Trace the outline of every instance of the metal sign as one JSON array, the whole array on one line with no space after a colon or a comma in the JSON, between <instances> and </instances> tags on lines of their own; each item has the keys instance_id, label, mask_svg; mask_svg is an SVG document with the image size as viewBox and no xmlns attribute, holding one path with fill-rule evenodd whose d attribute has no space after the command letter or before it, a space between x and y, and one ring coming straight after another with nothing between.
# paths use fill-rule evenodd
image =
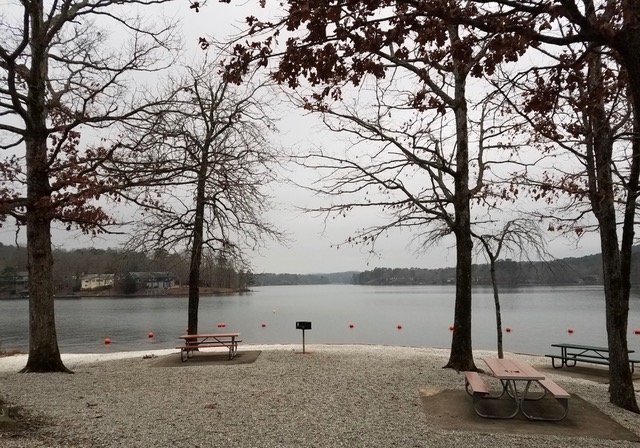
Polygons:
<instances>
[{"instance_id":1,"label":"metal sign","mask_svg":"<svg viewBox=\"0 0 640 448\"><path fill-rule=\"evenodd\" d=\"M305 330L309 330L313 327L312 326L310 321L297 321L296 324L296 329L302 330L302 336L303 354L306 353L305 348Z\"/></svg>"},{"instance_id":2,"label":"metal sign","mask_svg":"<svg viewBox=\"0 0 640 448\"><path fill-rule=\"evenodd\" d=\"M312 323L309 321L297 321L296 324L296 329L303 330L310 330L312 327Z\"/></svg>"}]
</instances>

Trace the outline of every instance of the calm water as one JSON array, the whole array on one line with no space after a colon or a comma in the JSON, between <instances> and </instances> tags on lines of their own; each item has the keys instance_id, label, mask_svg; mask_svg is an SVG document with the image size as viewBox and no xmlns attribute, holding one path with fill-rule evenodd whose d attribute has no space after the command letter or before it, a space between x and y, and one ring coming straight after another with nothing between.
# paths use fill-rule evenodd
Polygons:
<instances>
[{"instance_id":1,"label":"calm water","mask_svg":"<svg viewBox=\"0 0 640 448\"><path fill-rule=\"evenodd\" d=\"M306 333L307 343L352 343L444 347L449 347L451 334L448 328L453 321L454 286L423 286L383 287L344 285L261 287L248 294L200 298L199 331L240 331L244 343L300 343L302 333L294 328L297 320L312 321L313 329ZM162 297L129 299L119 298L58 299L55 304L59 346L63 352L80 353L171 348L176 344L176 337L185 331L187 316L187 298ZM532 287L504 290L501 295L504 328L509 326L513 331L504 334L504 346L509 352L548 353L550 343L568 341L606 346L603 292L600 286L578 287ZM28 345L28 302L24 300L1 300L0 305L0 344L3 349L26 349ZM495 314L491 289L474 289L473 349L495 349ZM633 332L640 324L640 295L636 294L631 297L628 340L632 350L640 351L640 337ZM111 347L104 347L103 340L107 336L113 341ZM226 329L217 328L218 322L226 322ZM150 331L155 332L155 339L146 337ZM569 326L575 330L573 334L566 333Z\"/></svg>"}]
</instances>

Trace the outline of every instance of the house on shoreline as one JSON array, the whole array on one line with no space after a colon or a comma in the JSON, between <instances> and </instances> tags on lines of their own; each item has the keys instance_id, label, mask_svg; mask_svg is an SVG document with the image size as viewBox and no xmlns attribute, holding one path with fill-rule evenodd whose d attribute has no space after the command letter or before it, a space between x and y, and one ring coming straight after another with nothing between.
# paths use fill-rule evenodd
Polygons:
<instances>
[{"instance_id":1,"label":"house on shoreline","mask_svg":"<svg viewBox=\"0 0 640 448\"><path fill-rule=\"evenodd\" d=\"M100 290L113 288L115 283L115 274L86 274L81 277L81 290L84 291Z\"/></svg>"},{"instance_id":2,"label":"house on shoreline","mask_svg":"<svg viewBox=\"0 0 640 448\"><path fill-rule=\"evenodd\" d=\"M86 274L81 277L80 291L102 291L116 288L123 289L125 293L131 293L144 290L165 290L175 287L176 283L175 279L172 273L168 272L130 272L123 275L110 274L106 273L96 274Z\"/></svg>"}]
</instances>

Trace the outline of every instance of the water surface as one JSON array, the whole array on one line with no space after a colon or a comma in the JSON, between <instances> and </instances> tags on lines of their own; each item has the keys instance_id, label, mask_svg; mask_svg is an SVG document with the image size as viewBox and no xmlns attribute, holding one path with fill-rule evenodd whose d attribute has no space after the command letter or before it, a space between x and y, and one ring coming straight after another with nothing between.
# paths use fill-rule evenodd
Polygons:
<instances>
[{"instance_id":1,"label":"water surface","mask_svg":"<svg viewBox=\"0 0 640 448\"><path fill-rule=\"evenodd\" d=\"M442 347L450 347L455 291L454 286L396 286L316 285L258 287L248 294L201 297L199 312L199 332L240 331L244 343L301 343L301 332L295 329L295 322L301 320L311 321L313 328L306 335L307 343L347 343ZM185 332L187 318L187 297L146 297L142 298L97 298L57 299L55 303L58 339L62 352L85 353L162 348L170 348L176 345L176 337ZM551 343L569 341L586 344L606 345L604 302L602 286L540 287L505 289L501 294L503 326L512 330L504 335L504 350L540 354L549 352ZM28 345L28 300L1 300L0 305L0 344L3 349L26 349ZM495 312L491 288L475 288L473 302L473 349L496 349ZM634 334L634 328L640 327L640 295L634 294L631 299L628 336L630 348L640 352L640 337ZM112 340L111 347L104 347L105 336ZM146 336L152 331L156 336L151 339ZM567 328L573 328L574 334L568 334ZM216 325L226 323L223 330Z\"/></svg>"}]
</instances>

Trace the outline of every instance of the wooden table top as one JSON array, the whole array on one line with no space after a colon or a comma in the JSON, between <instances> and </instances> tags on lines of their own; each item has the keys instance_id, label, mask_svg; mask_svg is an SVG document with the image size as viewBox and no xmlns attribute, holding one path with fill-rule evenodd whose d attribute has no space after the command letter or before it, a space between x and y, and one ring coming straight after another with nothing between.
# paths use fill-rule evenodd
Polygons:
<instances>
[{"instance_id":1,"label":"wooden table top","mask_svg":"<svg viewBox=\"0 0 640 448\"><path fill-rule=\"evenodd\" d=\"M212 338L233 338L237 337L241 334L239 333L213 333L209 334L193 334L187 335L187 334L179 336L179 338L184 339L189 339Z\"/></svg>"},{"instance_id":2,"label":"wooden table top","mask_svg":"<svg viewBox=\"0 0 640 448\"><path fill-rule=\"evenodd\" d=\"M504 380L544 380L546 376L539 372L528 364L522 361L514 359L484 358L484 361L496 378Z\"/></svg>"},{"instance_id":3,"label":"wooden table top","mask_svg":"<svg viewBox=\"0 0 640 448\"><path fill-rule=\"evenodd\" d=\"M580 350L586 350L600 352L609 352L609 347L584 345L569 343L556 343L550 345L553 347L566 348ZM628 350L627 353L634 353L634 350Z\"/></svg>"}]
</instances>

